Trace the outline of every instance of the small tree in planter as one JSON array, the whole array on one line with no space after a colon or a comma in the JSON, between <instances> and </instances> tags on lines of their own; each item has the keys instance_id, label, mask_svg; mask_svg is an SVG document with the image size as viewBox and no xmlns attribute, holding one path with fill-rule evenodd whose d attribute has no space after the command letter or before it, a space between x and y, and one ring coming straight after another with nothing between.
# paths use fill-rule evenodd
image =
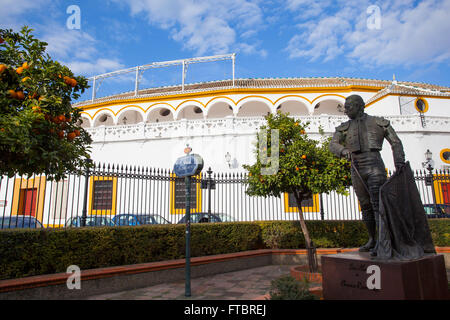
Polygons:
<instances>
[{"instance_id":1,"label":"small tree in planter","mask_svg":"<svg viewBox=\"0 0 450 320\"><path fill-rule=\"evenodd\" d=\"M256 161L253 165L246 165L242 166L248 171L248 182L247 194L255 196L275 196L279 197L284 193L291 193L295 198L299 214L299 219L308 252L308 260L310 272L318 272L317 260L314 245L305 222L302 209L302 201L311 198L314 194L327 193L335 191L341 194L347 194L347 187L351 184L350 171L350 165L347 160L336 158L328 149L330 138L325 138L321 129L322 138L320 141L309 138L306 132L309 122L303 123L294 119L287 114L266 115L267 125L260 127L255 151ZM266 157L270 154L270 158Z\"/></svg>"}]
</instances>

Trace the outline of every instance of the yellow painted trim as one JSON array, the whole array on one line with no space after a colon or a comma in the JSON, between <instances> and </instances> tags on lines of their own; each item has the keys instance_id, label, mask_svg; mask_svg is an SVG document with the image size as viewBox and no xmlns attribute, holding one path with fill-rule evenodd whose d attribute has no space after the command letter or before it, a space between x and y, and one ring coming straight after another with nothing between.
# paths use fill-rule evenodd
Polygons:
<instances>
[{"instance_id":1,"label":"yellow painted trim","mask_svg":"<svg viewBox=\"0 0 450 320\"><path fill-rule=\"evenodd\" d=\"M174 112L175 110L176 112L176 108L174 108L171 104L163 102L159 102L155 103L149 106L145 111L146 114L148 110L152 107L156 105L166 105L172 108Z\"/></svg>"},{"instance_id":2,"label":"yellow painted trim","mask_svg":"<svg viewBox=\"0 0 450 320\"><path fill-rule=\"evenodd\" d=\"M178 105L175 109L175 110L179 110L177 109L179 108L184 104L188 104L190 102L195 102L199 104L204 108L206 108L206 106L201 102L197 100L191 99L189 100L184 101L179 104Z\"/></svg>"},{"instance_id":3,"label":"yellow painted trim","mask_svg":"<svg viewBox=\"0 0 450 320\"><path fill-rule=\"evenodd\" d=\"M122 100L116 100L106 101L90 104L83 106L78 106L83 110L93 109L104 106L110 106L131 103L143 103L153 101L159 101L178 100L193 97L205 97L218 94L259 94L264 93L271 94L269 93L289 94L293 92L311 93L332 92L350 92L354 91L369 92L377 92L381 90L381 87L373 86L345 86L341 87L304 87L282 88L255 88L251 89L245 88L236 88L189 93L167 95L163 96L157 96L141 98L133 98Z\"/></svg>"},{"instance_id":4,"label":"yellow painted trim","mask_svg":"<svg viewBox=\"0 0 450 320\"><path fill-rule=\"evenodd\" d=\"M242 101L247 99L256 98L261 98L261 99L269 101L272 105L273 107L274 103L275 102L272 102L269 98L259 95L248 95L250 96L246 96L240 99L236 102L236 106L237 105Z\"/></svg>"},{"instance_id":5,"label":"yellow painted trim","mask_svg":"<svg viewBox=\"0 0 450 320\"><path fill-rule=\"evenodd\" d=\"M130 108L137 108L144 112L145 114L145 110L141 107L136 105L129 105L122 107L120 110L119 109L115 115L117 116L123 109Z\"/></svg>"},{"instance_id":6,"label":"yellow painted trim","mask_svg":"<svg viewBox=\"0 0 450 320\"><path fill-rule=\"evenodd\" d=\"M97 110L92 117L92 119L94 119L96 115L100 112L104 111L108 111L112 113L115 117L116 115L111 109L107 108L103 108L98 110Z\"/></svg>"},{"instance_id":7,"label":"yellow painted trim","mask_svg":"<svg viewBox=\"0 0 450 320\"><path fill-rule=\"evenodd\" d=\"M175 206L175 181L176 175L173 173L171 173L170 178L170 213L173 214L185 214L186 209L176 209ZM191 208L190 212L193 213L197 212L201 212L202 204L202 192L200 187L202 183L198 182L196 188L196 199L197 199L195 208ZM200 175L196 176L191 177L197 179L201 179Z\"/></svg>"},{"instance_id":8,"label":"yellow painted trim","mask_svg":"<svg viewBox=\"0 0 450 320\"><path fill-rule=\"evenodd\" d=\"M224 96L217 96L219 97L215 97L209 100L205 105L206 108L213 100L224 98L222 99L227 99L231 101L235 106L236 104L236 102L232 99L228 97Z\"/></svg>"},{"instance_id":9,"label":"yellow painted trim","mask_svg":"<svg viewBox=\"0 0 450 320\"><path fill-rule=\"evenodd\" d=\"M345 101L346 97L341 95L335 94L322 94L311 101L311 104L318 99L325 96L336 96L344 99Z\"/></svg>"},{"instance_id":10,"label":"yellow painted trim","mask_svg":"<svg viewBox=\"0 0 450 320\"><path fill-rule=\"evenodd\" d=\"M428 111L429 107L428 101L422 97L417 97L414 102L414 106L416 110L420 113L426 113ZM418 109L416 104L419 99L421 99L425 104L425 110L423 111L421 111Z\"/></svg>"},{"instance_id":11,"label":"yellow painted trim","mask_svg":"<svg viewBox=\"0 0 450 320\"><path fill-rule=\"evenodd\" d=\"M302 208L303 212L307 211L308 212L320 213L319 200L319 194L314 194L313 197L313 205L311 206L302 206ZM284 193L284 203L285 213L289 213L298 212L298 208L297 206L293 207L290 207L289 204L288 193Z\"/></svg>"},{"instance_id":12,"label":"yellow painted trim","mask_svg":"<svg viewBox=\"0 0 450 320\"><path fill-rule=\"evenodd\" d=\"M436 204L444 204L444 197L442 188L441 184L444 183L450 183L450 175L434 174L433 173L434 182L433 180L433 185L436 202Z\"/></svg>"},{"instance_id":13,"label":"yellow painted trim","mask_svg":"<svg viewBox=\"0 0 450 320\"><path fill-rule=\"evenodd\" d=\"M279 101L286 98L294 97L303 99L307 101L311 104L311 101L305 97L298 95L287 95L283 96L279 98L274 102L273 103L274 107L278 102Z\"/></svg>"},{"instance_id":14,"label":"yellow painted trim","mask_svg":"<svg viewBox=\"0 0 450 320\"><path fill-rule=\"evenodd\" d=\"M89 191L89 199L88 214L91 215L114 215L116 214L117 192L117 177L94 176L90 176L89 183L90 184ZM93 191L95 181L109 181L112 180L113 182L112 205L112 209L110 210L93 210L93 201L94 189Z\"/></svg>"},{"instance_id":15,"label":"yellow painted trim","mask_svg":"<svg viewBox=\"0 0 450 320\"><path fill-rule=\"evenodd\" d=\"M446 160L443 156L444 153L446 152L450 152L450 149L448 148L444 148L446 149L442 149L440 152L440 156L441 160L445 163L450 164L450 160Z\"/></svg>"},{"instance_id":16,"label":"yellow painted trim","mask_svg":"<svg viewBox=\"0 0 450 320\"><path fill-rule=\"evenodd\" d=\"M42 225L46 228L61 228L65 226L64 224L44 224Z\"/></svg>"},{"instance_id":17,"label":"yellow painted trim","mask_svg":"<svg viewBox=\"0 0 450 320\"><path fill-rule=\"evenodd\" d=\"M92 118L91 115L88 113L84 111L83 111L79 113L81 114L85 114L92 120L93 120L93 116Z\"/></svg>"},{"instance_id":18,"label":"yellow painted trim","mask_svg":"<svg viewBox=\"0 0 450 320\"><path fill-rule=\"evenodd\" d=\"M30 189L37 188L37 194L35 211L35 215L36 219L43 223L43 212L44 210L45 196L46 178L47 177L43 176L30 179L16 178L14 184L13 200L12 204L12 208L11 215L18 215L18 212L21 205L18 201L21 201L21 191L26 189Z\"/></svg>"}]
</instances>

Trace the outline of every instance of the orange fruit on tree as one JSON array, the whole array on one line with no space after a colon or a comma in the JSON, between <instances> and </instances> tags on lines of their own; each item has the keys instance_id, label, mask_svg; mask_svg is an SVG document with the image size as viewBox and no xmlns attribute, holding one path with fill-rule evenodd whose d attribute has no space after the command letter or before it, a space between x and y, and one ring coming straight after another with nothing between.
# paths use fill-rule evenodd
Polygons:
<instances>
[{"instance_id":1,"label":"orange fruit on tree","mask_svg":"<svg viewBox=\"0 0 450 320\"><path fill-rule=\"evenodd\" d=\"M60 115L59 114L58 119L60 122L65 122L66 121L66 117L64 115Z\"/></svg>"},{"instance_id":2,"label":"orange fruit on tree","mask_svg":"<svg viewBox=\"0 0 450 320\"><path fill-rule=\"evenodd\" d=\"M71 81L72 79L70 77L66 76L62 77L64 78L64 82L68 85L71 85Z\"/></svg>"},{"instance_id":3,"label":"orange fruit on tree","mask_svg":"<svg viewBox=\"0 0 450 320\"><path fill-rule=\"evenodd\" d=\"M76 129L75 128L74 132L76 136L80 136L81 133L80 130Z\"/></svg>"},{"instance_id":4,"label":"orange fruit on tree","mask_svg":"<svg viewBox=\"0 0 450 320\"><path fill-rule=\"evenodd\" d=\"M295 171L299 171L299 167L294 168L297 170Z\"/></svg>"},{"instance_id":5,"label":"orange fruit on tree","mask_svg":"<svg viewBox=\"0 0 450 320\"><path fill-rule=\"evenodd\" d=\"M302 157L302 159L306 159L306 155L302 155L301 159Z\"/></svg>"},{"instance_id":6,"label":"orange fruit on tree","mask_svg":"<svg viewBox=\"0 0 450 320\"><path fill-rule=\"evenodd\" d=\"M0 64L0 74L1 74L7 69L6 65L2 64Z\"/></svg>"},{"instance_id":7,"label":"orange fruit on tree","mask_svg":"<svg viewBox=\"0 0 450 320\"><path fill-rule=\"evenodd\" d=\"M23 67L18 67L16 70L16 71L18 74L22 74L22 73L24 69Z\"/></svg>"},{"instance_id":8,"label":"orange fruit on tree","mask_svg":"<svg viewBox=\"0 0 450 320\"><path fill-rule=\"evenodd\" d=\"M75 87L77 84L77 83L76 79L71 78L69 81L69 82L71 86L71 87Z\"/></svg>"},{"instance_id":9,"label":"orange fruit on tree","mask_svg":"<svg viewBox=\"0 0 450 320\"><path fill-rule=\"evenodd\" d=\"M16 91L16 98L20 100L23 100L25 97L23 92L21 91Z\"/></svg>"},{"instance_id":10,"label":"orange fruit on tree","mask_svg":"<svg viewBox=\"0 0 450 320\"><path fill-rule=\"evenodd\" d=\"M38 106L32 106L32 110L37 113L39 113L41 110L42 109Z\"/></svg>"},{"instance_id":11,"label":"orange fruit on tree","mask_svg":"<svg viewBox=\"0 0 450 320\"><path fill-rule=\"evenodd\" d=\"M60 130L59 132L58 130L58 134L59 138L64 138L64 131Z\"/></svg>"},{"instance_id":12,"label":"orange fruit on tree","mask_svg":"<svg viewBox=\"0 0 450 320\"><path fill-rule=\"evenodd\" d=\"M27 76L28 77L24 77L21 81L22 82L24 82L30 79L31 79L31 78Z\"/></svg>"},{"instance_id":13,"label":"orange fruit on tree","mask_svg":"<svg viewBox=\"0 0 450 320\"><path fill-rule=\"evenodd\" d=\"M24 62L22 66L23 69L28 69L30 67L28 63L29 62Z\"/></svg>"},{"instance_id":14,"label":"orange fruit on tree","mask_svg":"<svg viewBox=\"0 0 450 320\"><path fill-rule=\"evenodd\" d=\"M67 138L69 141L73 141L76 137L76 134L73 132L71 132L67 134Z\"/></svg>"},{"instance_id":15,"label":"orange fruit on tree","mask_svg":"<svg viewBox=\"0 0 450 320\"><path fill-rule=\"evenodd\" d=\"M17 95L15 91L11 89L12 90L8 90L8 92L11 98L12 98L16 99L17 97Z\"/></svg>"}]
</instances>

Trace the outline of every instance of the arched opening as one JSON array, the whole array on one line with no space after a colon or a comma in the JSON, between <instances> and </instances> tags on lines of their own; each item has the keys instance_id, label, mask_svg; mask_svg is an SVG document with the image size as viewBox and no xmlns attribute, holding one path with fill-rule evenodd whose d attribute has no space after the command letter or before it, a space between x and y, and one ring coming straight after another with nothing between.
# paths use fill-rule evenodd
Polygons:
<instances>
[{"instance_id":1,"label":"arched opening","mask_svg":"<svg viewBox=\"0 0 450 320\"><path fill-rule=\"evenodd\" d=\"M239 110L237 114L238 117L259 117L268 115L271 111L270 107L265 103L261 101L247 101L242 104L239 108Z\"/></svg>"},{"instance_id":2,"label":"arched opening","mask_svg":"<svg viewBox=\"0 0 450 320\"><path fill-rule=\"evenodd\" d=\"M81 116L79 120L77 121L77 125L82 127L83 128L89 128L91 127L91 123L89 118L84 116Z\"/></svg>"},{"instance_id":3,"label":"arched opening","mask_svg":"<svg viewBox=\"0 0 450 320\"><path fill-rule=\"evenodd\" d=\"M150 111L147 118L147 122L154 123L170 121L174 121L174 117L172 111L172 110L166 107L159 107Z\"/></svg>"},{"instance_id":4,"label":"arched opening","mask_svg":"<svg viewBox=\"0 0 450 320\"><path fill-rule=\"evenodd\" d=\"M233 115L233 108L228 103L224 102L217 102L210 106L207 113L207 117L208 119L219 118L223 118L227 116Z\"/></svg>"},{"instance_id":5,"label":"arched opening","mask_svg":"<svg viewBox=\"0 0 450 320\"><path fill-rule=\"evenodd\" d=\"M108 112L102 112L98 115L97 115L94 121L94 127L103 126L110 126L114 125L114 122L113 115Z\"/></svg>"},{"instance_id":6,"label":"arched opening","mask_svg":"<svg viewBox=\"0 0 450 320\"><path fill-rule=\"evenodd\" d=\"M143 122L143 118L140 112L139 112L135 110L124 110L126 111L122 111L119 115L117 124L120 125L125 125L136 124L142 122Z\"/></svg>"},{"instance_id":7,"label":"arched opening","mask_svg":"<svg viewBox=\"0 0 450 320\"><path fill-rule=\"evenodd\" d=\"M177 115L177 119L186 119L190 120L195 119L203 119L204 115L203 110L201 107L194 105L187 105L180 110Z\"/></svg>"},{"instance_id":8,"label":"arched opening","mask_svg":"<svg viewBox=\"0 0 450 320\"><path fill-rule=\"evenodd\" d=\"M314 115L326 114L329 115L345 115L343 105L344 107L344 102L336 99L325 99L314 104Z\"/></svg>"},{"instance_id":9,"label":"arched opening","mask_svg":"<svg viewBox=\"0 0 450 320\"><path fill-rule=\"evenodd\" d=\"M277 112L288 113L292 116L302 116L309 115L308 107L307 107L305 103L297 101L289 100L281 103L277 106L276 110Z\"/></svg>"}]
</instances>

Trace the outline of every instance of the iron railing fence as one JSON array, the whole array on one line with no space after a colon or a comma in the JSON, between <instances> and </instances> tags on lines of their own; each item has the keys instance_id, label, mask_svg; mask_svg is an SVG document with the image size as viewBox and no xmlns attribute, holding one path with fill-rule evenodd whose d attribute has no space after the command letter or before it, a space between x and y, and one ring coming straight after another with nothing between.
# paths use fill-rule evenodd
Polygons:
<instances>
[{"instance_id":1,"label":"iron railing fence","mask_svg":"<svg viewBox=\"0 0 450 320\"><path fill-rule=\"evenodd\" d=\"M52 181L43 176L21 177L0 177L0 229L20 227L39 227L54 228L96 225L134 225L152 223L178 223L184 217L185 197L185 188L184 179L177 178L171 170L124 165L96 164L94 168L83 176L71 175L60 181ZM246 194L246 185L247 175L243 173L215 173L208 169L192 179L191 192L191 206L192 222L198 222L206 213L208 221L298 220L298 212L293 197L287 194L277 197L255 197ZM333 193L316 195L303 203L302 210L306 220L361 220L361 213L355 193L350 186L348 196ZM438 216L442 213L450 214L450 170L417 170L415 174L415 180L426 210L430 217Z\"/></svg>"}]
</instances>

